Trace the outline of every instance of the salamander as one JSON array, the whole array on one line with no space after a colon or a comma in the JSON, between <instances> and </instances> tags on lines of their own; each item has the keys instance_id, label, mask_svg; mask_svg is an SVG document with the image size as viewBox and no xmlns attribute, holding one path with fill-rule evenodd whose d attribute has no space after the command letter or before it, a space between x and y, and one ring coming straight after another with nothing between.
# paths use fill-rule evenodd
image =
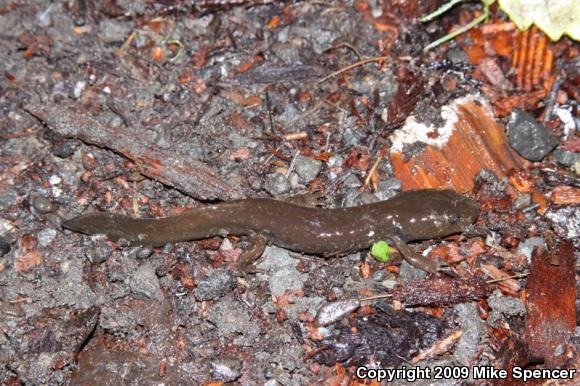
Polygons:
<instances>
[{"instance_id":1,"label":"salamander","mask_svg":"<svg viewBox=\"0 0 580 386\"><path fill-rule=\"evenodd\" d=\"M137 219L124 216L104 213L85 214L64 222L62 227L87 234L104 234L113 241L125 240L134 245L155 247L174 242L203 239L216 236L245 235L250 239L250 245L238 258L238 268L245 272L249 272L254 261L263 253L265 246L269 243L295 251L327 257L367 249L376 241L385 240L394 245L408 262L418 268L433 273L437 273L441 266L439 262L415 254L406 242L444 237L460 232L475 221L479 211L474 201L451 190L417 190L402 193L388 200L354 207L330 209L306 207L272 199L252 198L206 205L177 216L154 219Z\"/></svg>"}]
</instances>

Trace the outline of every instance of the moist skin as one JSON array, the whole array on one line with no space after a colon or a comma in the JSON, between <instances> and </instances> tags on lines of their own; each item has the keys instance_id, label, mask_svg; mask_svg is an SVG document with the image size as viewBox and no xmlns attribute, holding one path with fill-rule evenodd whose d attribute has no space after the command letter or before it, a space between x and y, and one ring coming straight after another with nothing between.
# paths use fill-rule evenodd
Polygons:
<instances>
[{"instance_id":1,"label":"moist skin","mask_svg":"<svg viewBox=\"0 0 580 386\"><path fill-rule=\"evenodd\" d=\"M268 243L303 253L330 256L349 253L368 248L377 240L386 240L393 244L412 265L429 272L436 273L441 265L437 262L429 260L414 253L406 243L411 241L445 237L462 231L476 220L479 211L474 201L450 190L419 190L404 192L389 200L355 207L331 209L305 207L277 200L254 198L219 203L205 206L174 217L154 219L136 219L124 216L104 213L85 214L64 222L62 227L87 234L104 234L113 241L126 240L133 245L158 246L173 242L204 239L216 236L245 235L250 238L251 244L238 259L238 267L245 272L250 272L253 261L260 256Z\"/></svg>"}]
</instances>

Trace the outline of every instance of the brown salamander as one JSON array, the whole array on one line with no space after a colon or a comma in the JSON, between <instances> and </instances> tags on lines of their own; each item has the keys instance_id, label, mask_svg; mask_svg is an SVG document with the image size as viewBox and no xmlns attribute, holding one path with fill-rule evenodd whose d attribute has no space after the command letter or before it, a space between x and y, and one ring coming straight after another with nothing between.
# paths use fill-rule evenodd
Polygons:
<instances>
[{"instance_id":1,"label":"brown salamander","mask_svg":"<svg viewBox=\"0 0 580 386\"><path fill-rule=\"evenodd\" d=\"M87 234L104 234L114 241L125 239L133 245L160 246L172 242L203 239L215 236L246 235L251 239L251 246L243 252L238 261L238 268L247 272L253 261L261 255L268 242L295 251L326 256L348 253L368 248L377 240L386 240L392 243L413 266L435 274L440 267L439 263L417 255L405 244L410 241L444 237L461 231L476 220L479 210L473 201L450 190L418 190L404 192L389 200L371 204L347 208L328 209L304 207L289 203L270 199L253 198L208 205L174 217L154 219L136 219L124 216L100 213L82 215L64 222L62 227Z\"/></svg>"}]
</instances>

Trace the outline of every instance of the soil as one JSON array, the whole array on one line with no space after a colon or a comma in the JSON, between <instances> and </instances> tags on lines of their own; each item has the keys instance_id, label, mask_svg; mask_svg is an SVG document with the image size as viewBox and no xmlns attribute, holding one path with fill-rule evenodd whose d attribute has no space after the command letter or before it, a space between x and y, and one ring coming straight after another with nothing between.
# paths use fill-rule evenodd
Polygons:
<instances>
[{"instance_id":1,"label":"soil","mask_svg":"<svg viewBox=\"0 0 580 386\"><path fill-rule=\"evenodd\" d=\"M443 255L466 282L450 285L414 268L396 254L386 264L373 259L367 251L328 259L298 254L269 245L253 275L245 276L236 271L234 262L248 243L235 235L149 248L118 245L101 236L81 235L61 228L62 221L91 210L138 217L164 217L217 201L248 197L288 199L317 192L331 208L390 198L402 189L388 156L389 136L410 117L441 126L441 107L458 98L471 94L485 95L495 107L516 91L501 89L471 56L483 38L471 34L424 54L423 47L480 8L475 3L454 10L434 23L422 24L417 19L435 8L436 1L186 1L124 0L52 2L29 0L0 2L0 49L3 61L0 88L0 379L6 385L155 385L230 383L277 385L333 384L354 379L355 366L397 367L450 336L455 344L417 363L420 367L492 365L511 355L501 347L525 329L526 302L523 294L533 255L547 257L557 248L575 286L580 238L578 179L573 168L554 156L578 157L576 73L573 54L579 46L568 38L553 44L559 78L533 107L525 106L546 129L557 152L538 162L524 162L520 178L480 171L469 194L481 204L482 216L464 237L418 243L414 248ZM319 307L332 301L389 293L397 300L366 303L334 324L322 328L313 324ZM572 334L561 348L566 353L549 363L567 368L576 360L577 338ZM571 129L545 108L570 111L576 120ZM495 61L510 83L507 61L491 54L490 42L481 55ZM420 142L404 147L405 160L421 155L426 145ZM494 8L493 22L506 23L507 17ZM348 71L334 72L367 58L375 58ZM515 275L504 285L483 281ZM526 191L514 189L517 181L535 186ZM563 304L575 324L575 307ZM497 122L508 123L507 114L497 113ZM445 296L420 295L435 289ZM463 335L451 335L459 327Z\"/></svg>"}]
</instances>

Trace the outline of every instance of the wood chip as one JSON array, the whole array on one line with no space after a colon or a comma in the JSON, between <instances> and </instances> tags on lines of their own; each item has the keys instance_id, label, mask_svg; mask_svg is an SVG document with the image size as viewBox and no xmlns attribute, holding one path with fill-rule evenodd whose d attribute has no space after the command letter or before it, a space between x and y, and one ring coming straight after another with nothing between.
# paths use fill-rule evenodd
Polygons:
<instances>
[{"instance_id":1,"label":"wood chip","mask_svg":"<svg viewBox=\"0 0 580 386\"><path fill-rule=\"evenodd\" d=\"M411 128L409 119L402 129L396 131L392 137L393 143L391 158L394 167L395 177L401 180L404 190L427 188L453 189L459 192L468 192L472 190L474 178L482 169L488 169L494 172L500 179L506 176L510 169L521 169L522 160L512 152L506 140L504 128L496 122L491 109L483 99L475 97L467 97L456 101L449 106L444 107L442 114L447 115L447 122L444 128L431 128L416 124ZM407 160L402 145L410 145L419 141L427 144L420 153ZM427 134L435 130L440 135L430 141Z\"/></svg>"}]
</instances>

